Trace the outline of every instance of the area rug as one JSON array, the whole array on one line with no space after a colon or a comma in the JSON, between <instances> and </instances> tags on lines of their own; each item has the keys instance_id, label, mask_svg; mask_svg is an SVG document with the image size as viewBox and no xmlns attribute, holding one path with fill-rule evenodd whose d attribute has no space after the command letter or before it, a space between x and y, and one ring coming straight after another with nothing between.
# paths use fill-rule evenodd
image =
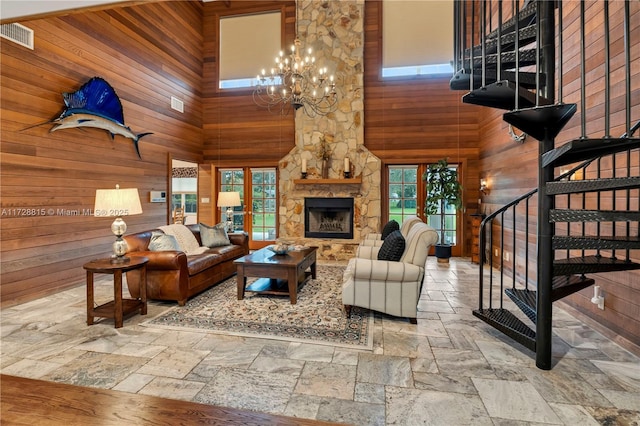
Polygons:
<instances>
[{"instance_id":1,"label":"area rug","mask_svg":"<svg viewBox=\"0 0 640 426\"><path fill-rule=\"evenodd\" d=\"M287 296L263 295L247 292L243 300L237 300L236 278L232 277L188 301L184 307L176 307L140 325L194 331L211 332L221 334L302 342L371 350L373 346L373 315L369 310L353 307L349 318L343 309L341 289L344 266L317 265L317 279L309 278L298 290L297 303L293 306Z\"/></svg>"}]
</instances>

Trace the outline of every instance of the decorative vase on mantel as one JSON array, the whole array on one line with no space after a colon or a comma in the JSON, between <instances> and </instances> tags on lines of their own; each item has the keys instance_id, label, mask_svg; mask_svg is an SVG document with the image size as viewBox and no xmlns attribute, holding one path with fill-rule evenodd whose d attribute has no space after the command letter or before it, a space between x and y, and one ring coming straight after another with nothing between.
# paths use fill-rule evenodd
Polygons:
<instances>
[{"instance_id":1,"label":"decorative vase on mantel","mask_svg":"<svg viewBox=\"0 0 640 426\"><path fill-rule=\"evenodd\" d=\"M324 159L323 158L321 165L321 175L323 179L328 179L329 175L329 161Z\"/></svg>"}]
</instances>

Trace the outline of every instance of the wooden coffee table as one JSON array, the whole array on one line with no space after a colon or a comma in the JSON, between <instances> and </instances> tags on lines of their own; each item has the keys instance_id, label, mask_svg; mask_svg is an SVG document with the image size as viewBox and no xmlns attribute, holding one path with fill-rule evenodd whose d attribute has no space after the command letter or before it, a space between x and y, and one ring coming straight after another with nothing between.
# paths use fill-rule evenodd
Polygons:
<instances>
[{"instance_id":1,"label":"wooden coffee table","mask_svg":"<svg viewBox=\"0 0 640 426\"><path fill-rule=\"evenodd\" d=\"M289 295L291 304L296 304L298 287L309 275L316 279L316 253L317 247L307 247L298 251L291 251L284 255L277 255L266 247L234 261L237 266L237 294L238 300L243 300L245 291L258 293L280 295ZM246 282L247 276L261 278L247 287Z\"/></svg>"}]
</instances>

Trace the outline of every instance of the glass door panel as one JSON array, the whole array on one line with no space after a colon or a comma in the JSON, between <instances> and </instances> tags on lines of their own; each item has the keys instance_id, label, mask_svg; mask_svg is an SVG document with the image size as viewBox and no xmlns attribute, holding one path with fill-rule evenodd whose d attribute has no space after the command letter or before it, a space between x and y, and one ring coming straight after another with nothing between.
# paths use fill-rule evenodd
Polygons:
<instances>
[{"instance_id":1,"label":"glass door panel","mask_svg":"<svg viewBox=\"0 0 640 426\"><path fill-rule=\"evenodd\" d=\"M274 242L276 238L276 225L277 221L276 200L277 192L276 187L276 172L275 168L250 168L251 178L251 204L252 208L249 213L251 217L251 238L255 248L263 247Z\"/></svg>"},{"instance_id":2,"label":"glass door panel","mask_svg":"<svg viewBox=\"0 0 640 426\"><path fill-rule=\"evenodd\" d=\"M400 225L406 217L418 215L417 204L418 165L407 165L405 166L389 166L388 171L388 182L389 182L387 203L388 207L388 220L396 220Z\"/></svg>"},{"instance_id":3,"label":"glass door panel","mask_svg":"<svg viewBox=\"0 0 640 426\"><path fill-rule=\"evenodd\" d=\"M261 248L273 243L277 236L277 178L276 167L266 168L220 169L220 191L231 191L240 192L241 206L233 208L233 231L243 231L249 234L249 248L253 250ZM219 210L221 221L226 220L226 208Z\"/></svg>"},{"instance_id":4,"label":"glass door panel","mask_svg":"<svg viewBox=\"0 0 640 426\"><path fill-rule=\"evenodd\" d=\"M245 185L245 173L243 169L220 169L220 192L239 192L241 202L241 206L236 206L231 209L233 210L232 225L233 231L246 231L245 222L245 213L244 209L246 205L244 185ZM227 220L226 214L227 208L223 205L220 209L220 216L222 222Z\"/></svg>"},{"instance_id":5,"label":"glass door panel","mask_svg":"<svg viewBox=\"0 0 640 426\"><path fill-rule=\"evenodd\" d=\"M400 224L409 216L418 216L425 220L424 209L426 194L422 176L428 165L426 163L407 165L388 165L386 178L387 182L386 212L387 216L386 220L395 220ZM460 239L459 215L454 207L445 205L445 219L444 242L452 245L452 256L462 256L462 245L457 243ZM442 227L439 211L437 215L432 215L426 218L426 223L438 231L438 236ZM457 169L455 165L451 167Z\"/></svg>"}]
</instances>

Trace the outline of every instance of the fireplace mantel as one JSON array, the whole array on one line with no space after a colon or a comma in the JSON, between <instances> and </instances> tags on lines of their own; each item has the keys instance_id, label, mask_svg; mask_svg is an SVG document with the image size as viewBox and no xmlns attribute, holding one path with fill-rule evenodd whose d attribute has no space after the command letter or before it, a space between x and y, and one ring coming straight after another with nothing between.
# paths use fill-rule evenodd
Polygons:
<instances>
[{"instance_id":1,"label":"fireplace mantel","mask_svg":"<svg viewBox=\"0 0 640 426\"><path fill-rule=\"evenodd\" d=\"M359 175L358 177L346 179L347 178L341 179L332 178L324 179L293 179L294 184L309 185L334 184L362 184L362 179Z\"/></svg>"}]
</instances>

